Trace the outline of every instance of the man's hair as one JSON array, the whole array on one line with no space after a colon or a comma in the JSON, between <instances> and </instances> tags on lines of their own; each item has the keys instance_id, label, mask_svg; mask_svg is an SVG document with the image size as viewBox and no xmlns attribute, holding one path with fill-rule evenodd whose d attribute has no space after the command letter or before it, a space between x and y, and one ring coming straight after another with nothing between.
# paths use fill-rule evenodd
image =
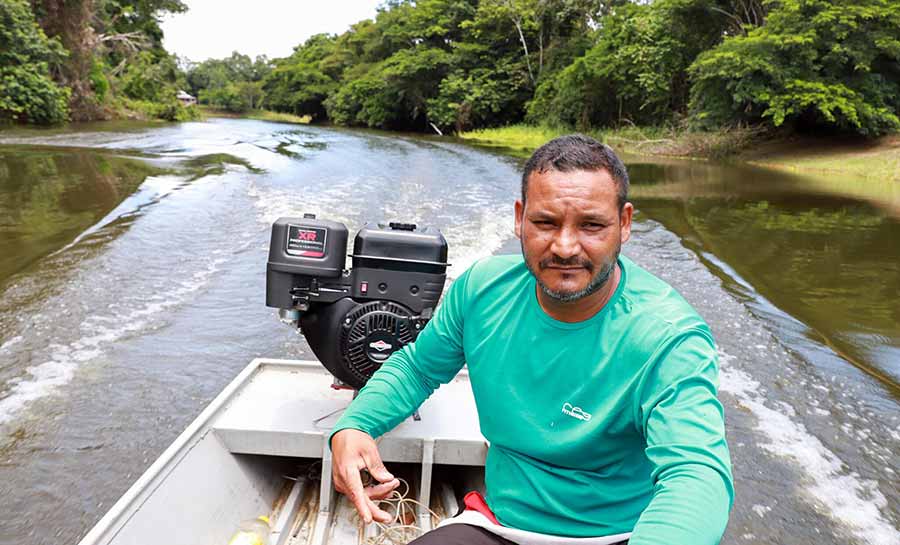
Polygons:
<instances>
[{"instance_id":1,"label":"man's hair","mask_svg":"<svg viewBox=\"0 0 900 545\"><path fill-rule=\"evenodd\" d=\"M522 202L526 201L529 177L535 171L542 173L552 170L567 172L579 170L588 171L597 171L604 170L611 176L617 187L617 200L620 211L628 200L629 180L625 166L611 148L590 137L580 134L571 134L556 138L546 143L536 150L525 165L521 182Z\"/></svg>"}]
</instances>

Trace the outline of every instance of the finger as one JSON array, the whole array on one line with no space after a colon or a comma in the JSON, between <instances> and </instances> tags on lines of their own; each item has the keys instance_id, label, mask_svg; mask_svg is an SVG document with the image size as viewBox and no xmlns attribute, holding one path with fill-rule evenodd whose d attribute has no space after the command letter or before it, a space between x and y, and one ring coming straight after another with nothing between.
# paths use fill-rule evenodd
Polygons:
<instances>
[{"instance_id":1,"label":"finger","mask_svg":"<svg viewBox=\"0 0 900 545\"><path fill-rule=\"evenodd\" d=\"M372 514L373 520L386 524L392 522L394 518L394 516L379 507L377 503L366 497L367 504Z\"/></svg>"},{"instance_id":2,"label":"finger","mask_svg":"<svg viewBox=\"0 0 900 545\"><path fill-rule=\"evenodd\" d=\"M358 469L353 468L349 468L344 473L344 483L347 490L345 493L349 498L366 524L372 522L372 516L370 506L371 502L365 493L359 474Z\"/></svg>"},{"instance_id":3,"label":"finger","mask_svg":"<svg viewBox=\"0 0 900 545\"><path fill-rule=\"evenodd\" d=\"M370 499L379 500L387 496L400 485L399 480L395 479L394 480L365 488L365 492Z\"/></svg>"},{"instance_id":4,"label":"finger","mask_svg":"<svg viewBox=\"0 0 900 545\"><path fill-rule=\"evenodd\" d=\"M347 494L348 490L345 484L343 476L338 467L339 466L334 465L332 471L332 483L335 490L343 494Z\"/></svg>"},{"instance_id":5,"label":"finger","mask_svg":"<svg viewBox=\"0 0 900 545\"><path fill-rule=\"evenodd\" d=\"M376 448L370 451L364 452L363 451L362 456L366 464L366 467L371 475L378 481L382 483L391 481L395 478L385 467Z\"/></svg>"}]
</instances>

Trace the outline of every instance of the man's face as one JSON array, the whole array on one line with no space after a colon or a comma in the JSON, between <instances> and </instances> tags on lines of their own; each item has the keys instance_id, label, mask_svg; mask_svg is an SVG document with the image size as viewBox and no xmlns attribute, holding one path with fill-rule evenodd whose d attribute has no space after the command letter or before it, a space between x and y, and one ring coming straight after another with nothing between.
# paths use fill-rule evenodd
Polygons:
<instances>
[{"instance_id":1,"label":"man's face","mask_svg":"<svg viewBox=\"0 0 900 545\"><path fill-rule=\"evenodd\" d=\"M545 294L560 302L573 302L592 294L604 286L614 270L620 247L630 236L633 207L627 202L620 213L617 200L617 185L607 171L578 171L567 172L551 170L542 173L535 171L530 175L526 202L517 201L515 206L516 220L516 235L520 238L525 261Z\"/></svg>"}]
</instances>

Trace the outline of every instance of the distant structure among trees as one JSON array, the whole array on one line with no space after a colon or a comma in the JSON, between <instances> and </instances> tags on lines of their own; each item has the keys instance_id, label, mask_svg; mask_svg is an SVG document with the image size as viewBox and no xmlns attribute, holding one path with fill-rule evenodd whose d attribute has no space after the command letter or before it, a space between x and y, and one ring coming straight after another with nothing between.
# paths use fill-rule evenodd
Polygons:
<instances>
[{"instance_id":1,"label":"distant structure among trees","mask_svg":"<svg viewBox=\"0 0 900 545\"><path fill-rule=\"evenodd\" d=\"M183 90L179 90L176 95L176 99L184 106L191 106L197 104L197 99L193 96Z\"/></svg>"}]
</instances>

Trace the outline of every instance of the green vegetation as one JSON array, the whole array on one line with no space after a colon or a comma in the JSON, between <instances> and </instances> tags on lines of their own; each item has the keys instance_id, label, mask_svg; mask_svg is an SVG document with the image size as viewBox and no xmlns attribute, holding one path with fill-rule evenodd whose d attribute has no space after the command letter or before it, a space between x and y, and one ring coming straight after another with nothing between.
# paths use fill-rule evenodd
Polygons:
<instances>
[{"instance_id":1,"label":"green vegetation","mask_svg":"<svg viewBox=\"0 0 900 545\"><path fill-rule=\"evenodd\" d=\"M312 119L308 116L299 116L287 113L256 109L239 112L233 112L208 106L202 105L198 107L201 115L213 117L237 117L241 118L275 122L299 124L308 124Z\"/></svg>"},{"instance_id":2,"label":"green vegetation","mask_svg":"<svg viewBox=\"0 0 900 545\"><path fill-rule=\"evenodd\" d=\"M745 128L721 129L713 131L684 130L671 127L638 127L630 125L599 130L595 129L584 132L608 144L620 152L631 154L682 156L709 158L722 158L730 156L759 142L764 134L761 130ZM459 133L459 137L482 145L508 148L526 155L548 140L572 131L568 128L519 124L498 128L480 129Z\"/></svg>"},{"instance_id":3,"label":"green vegetation","mask_svg":"<svg viewBox=\"0 0 900 545\"><path fill-rule=\"evenodd\" d=\"M458 137L483 145L507 148L520 151L529 154L545 142L566 133L565 129L552 128L544 126L533 126L520 124L503 127L479 129L459 133ZM601 136L595 133L594 137Z\"/></svg>"},{"instance_id":4,"label":"green vegetation","mask_svg":"<svg viewBox=\"0 0 900 545\"><path fill-rule=\"evenodd\" d=\"M523 123L603 133L637 125L657 127L658 138L643 139L641 146L670 145L663 152L680 153L699 146L708 156L732 151L762 130L784 127L787 131L849 133L872 137L900 130L900 4L895 0L860 0L849 5L843 0L510 0L389 0L383 4L374 20L363 20L341 35L316 35L297 47L290 57L272 60L273 70L262 78L263 107L340 124L405 130L462 132ZM710 130L713 137L696 136ZM687 140L672 137L691 134Z\"/></svg>"},{"instance_id":5,"label":"green vegetation","mask_svg":"<svg viewBox=\"0 0 900 545\"><path fill-rule=\"evenodd\" d=\"M200 119L199 111L194 107L185 107L174 100L158 101L133 99L126 97L120 98L117 102L118 106L126 111L131 115L137 114L137 117L148 119L158 119L168 121L188 121Z\"/></svg>"},{"instance_id":6,"label":"green vegetation","mask_svg":"<svg viewBox=\"0 0 900 545\"><path fill-rule=\"evenodd\" d=\"M690 69L694 80L691 105L697 119L717 125L731 120L755 122L764 120L778 127L789 120L816 127L826 127L868 135L876 135L900 129L900 4L891 0L865 0L852 3L821 0L783 0L764 4L772 8L765 25L744 30L744 34L726 38L721 45L702 54Z\"/></svg>"},{"instance_id":7,"label":"green vegetation","mask_svg":"<svg viewBox=\"0 0 900 545\"><path fill-rule=\"evenodd\" d=\"M54 123L64 120L68 114L68 90L55 84L50 76L50 64L58 65L66 55L65 51L57 40L48 39L37 23L26 0L3 0L0 4L0 120L37 123Z\"/></svg>"},{"instance_id":8,"label":"green vegetation","mask_svg":"<svg viewBox=\"0 0 900 545\"><path fill-rule=\"evenodd\" d=\"M504 129L527 132L527 137L574 130L602 135L606 140L647 153L717 156L734 153L765 131L875 137L900 131L900 3L896 0L642 0L385 0L374 19L357 22L341 35L313 35L284 58L249 57L236 52L229 57L196 63L178 61L163 49L159 16L188 9L180 0L2 0L0 39L0 119L49 124L64 119L96 119L130 111L176 121L196 117L196 108L183 108L174 98L178 88L192 92L202 104L225 112L256 115L269 110L322 122L387 129L464 134L486 128L528 125L555 129Z\"/></svg>"},{"instance_id":9,"label":"green vegetation","mask_svg":"<svg viewBox=\"0 0 900 545\"><path fill-rule=\"evenodd\" d=\"M159 26L160 14L186 11L186 6L179 0L0 0L0 121L43 124L138 115L173 120L196 118L196 110L182 106L176 99L177 90L184 87L184 75L173 56L169 55L162 46L162 32Z\"/></svg>"},{"instance_id":10,"label":"green vegetation","mask_svg":"<svg viewBox=\"0 0 900 545\"><path fill-rule=\"evenodd\" d=\"M709 158L714 159L732 157L758 165L794 172L843 173L862 179L881 182L900 182L900 137L887 137L864 141L849 139L838 141L832 139L775 135L752 129L723 129L712 131L684 130L662 127L628 127L588 131L590 135L610 145L618 152L635 155L643 155ZM496 128L478 129L457 134L461 139L483 146L504 148L522 156L527 156L548 140L566 133L569 129L519 124Z\"/></svg>"},{"instance_id":11,"label":"green vegetation","mask_svg":"<svg viewBox=\"0 0 900 545\"><path fill-rule=\"evenodd\" d=\"M234 52L230 57L223 59L213 59L189 66L185 77L189 91L198 98L200 103L232 113L243 113L260 108L263 95L261 80L271 71L271 66L266 56L259 56L254 62L249 56Z\"/></svg>"}]
</instances>

